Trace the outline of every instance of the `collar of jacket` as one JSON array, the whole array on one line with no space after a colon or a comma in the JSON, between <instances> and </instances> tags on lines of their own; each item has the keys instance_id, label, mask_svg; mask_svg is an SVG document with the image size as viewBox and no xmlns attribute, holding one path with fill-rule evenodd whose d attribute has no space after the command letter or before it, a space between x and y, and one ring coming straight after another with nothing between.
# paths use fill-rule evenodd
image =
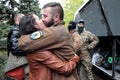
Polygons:
<instances>
[{"instance_id":1,"label":"collar of jacket","mask_svg":"<svg viewBox=\"0 0 120 80\"><path fill-rule=\"evenodd\" d=\"M20 27L18 26L20 25L16 24L13 26Z\"/></svg>"},{"instance_id":2,"label":"collar of jacket","mask_svg":"<svg viewBox=\"0 0 120 80\"><path fill-rule=\"evenodd\" d=\"M19 25L15 24L13 28L13 30L19 30Z\"/></svg>"},{"instance_id":3,"label":"collar of jacket","mask_svg":"<svg viewBox=\"0 0 120 80\"><path fill-rule=\"evenodd\" d=\"M59 25L64 25L65 23L66 22L62 20L52 25L55 27Z\"/></svg>"},{"instance_id":4,"label":"collar of jacket","mask_svg":"<svg viewBox=\"0 0 120 80\"><path fill-rule=\"evenodd\" d=\"M78 31L74 30L71 34L75 33L76 32Z\"/></svg>"}]
</instances>

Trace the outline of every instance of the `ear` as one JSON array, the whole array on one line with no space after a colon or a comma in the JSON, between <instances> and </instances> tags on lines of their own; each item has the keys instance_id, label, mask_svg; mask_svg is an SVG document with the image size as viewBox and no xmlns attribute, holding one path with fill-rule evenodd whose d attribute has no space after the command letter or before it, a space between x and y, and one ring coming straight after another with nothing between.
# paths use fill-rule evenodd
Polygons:
<instances>
[{"instance_id":1,"label":"ear","mask_svg":"<svg viewBox=\"0 0 120 80\"><path fill-rule=\"evenodd\" d=\"M59 14L55 14L54 17L54 21L56 22L60 20Z\"/></svg>"}]
</instances>

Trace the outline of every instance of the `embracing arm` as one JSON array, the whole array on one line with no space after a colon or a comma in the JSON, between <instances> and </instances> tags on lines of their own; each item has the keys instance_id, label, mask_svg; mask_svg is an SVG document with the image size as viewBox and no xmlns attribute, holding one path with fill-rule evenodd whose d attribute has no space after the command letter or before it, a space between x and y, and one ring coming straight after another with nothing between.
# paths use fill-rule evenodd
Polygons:
<instances>
[{"instance_id":1,"label":"embracing arm","mask_svg":"<svg viewBox=\"0 0 120 80\"><path fill-rule=\"evenodd\" d=\"M54 56L54 53L49 52L51 51L40 51L42 52L37 51L35 55L34 60L39 62L45 65L51 69L52 69L58 72L59 73L66 75L71 73L76 67L76 65L79 61L79 57L76 55L70 60L68 62L60 60L55 54ZM34 53L33 54L34 56Z\"/></svg>"},{"instance_id":2,"label":"embracing arm","mask_svg":"<svg viewBox=\"0 0 120 80\"><path fill-rule=\"evenodd\" d=\"M36 39L33 39L29 36L32 34L28 35L22 35L19 40L18 43L19 47L23 50L29 52L30 52L40 49L46 48L52 45L53 46L57 41L58 43L58 37L55 33L54 31L53 31L49 28L45 28L44 30L40 31L40 37Z\"/></svg>"}]
</instances>

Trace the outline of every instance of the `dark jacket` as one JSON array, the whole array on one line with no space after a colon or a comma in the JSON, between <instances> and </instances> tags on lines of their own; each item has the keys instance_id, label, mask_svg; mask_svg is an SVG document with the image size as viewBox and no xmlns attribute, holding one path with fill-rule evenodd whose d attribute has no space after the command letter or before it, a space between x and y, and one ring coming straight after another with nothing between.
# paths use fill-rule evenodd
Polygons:
<instances>
[{"instance_id":1,"label":"dark jacket","mask_svg":"<svg viewBox=\"0 0 120 80\"><path fill-rule=\"evenodd\" d=\"M12 70L16 68L27 64L27 62L28 64L27 59L25 55L27 54L23 51L19 49L21 48L18 47L18 40L20 36L19 32L19 28L18 25L15 25L12 29L8 34L7 43L8 54L8 58L5 68L5 72L11 71ZM25 71L25 73L28 73L28 71ZM25 70L28 70L26 67Z\"/></svg>"},{"instance_id":2,"label":"dark jacket","mask_svg":"<svg viewBox=\"0 0 120 80\"><path fill-rule=\"evenodd\" d=\"M16 24L8 34L7 43L8 55L9 55L10 50L12 54L18 56L25 56L26 55L24 51L20 50L20 48L18 46L18 40L20 37L19 30L19 26L17 25Z\"/></svg>"}]
</instances>

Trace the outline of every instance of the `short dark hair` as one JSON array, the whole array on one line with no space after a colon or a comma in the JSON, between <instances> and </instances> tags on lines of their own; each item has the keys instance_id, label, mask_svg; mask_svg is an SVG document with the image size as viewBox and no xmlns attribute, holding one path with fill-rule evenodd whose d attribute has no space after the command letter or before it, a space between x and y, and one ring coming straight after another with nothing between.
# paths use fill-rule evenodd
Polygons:
<instances>
[{"instance_id":1,"label":"short dark hair","mask_svg":"<svg viewBox=\"0 0 120 80\"><path fill-rule=\"evenodd\" d=\"M60 4L60 3L55 2L52 2L45 4L42 9L44 9L48 7L52 7L53 14L55 10L60 16L60 19L63 20L64 16L64 11L61 5Z\"/></svg>"},{"instance_id":2,"label":"short dark hair","mask_svg":"<svg viewBox=\"0 0 120 80\"><path fill-rule=\"evenodd\" d=\"M76 22L72 21L70 21L68 25L68 29L69 31L75 29L76 27Z\"/></svg>"},{"instance_id":3,"label":"short dark hair","mask_svg":"<svg viewBox=\"0 0 120 80\"><path fill-rule=\"evenodd\" d=\"M33 18L33 14L35 13L29 13L23 17L20 22L19 27L19 31L21 35L24 35L29 34L38 30L35 28L35 19Z\"/></svg>"}]
</instances>

